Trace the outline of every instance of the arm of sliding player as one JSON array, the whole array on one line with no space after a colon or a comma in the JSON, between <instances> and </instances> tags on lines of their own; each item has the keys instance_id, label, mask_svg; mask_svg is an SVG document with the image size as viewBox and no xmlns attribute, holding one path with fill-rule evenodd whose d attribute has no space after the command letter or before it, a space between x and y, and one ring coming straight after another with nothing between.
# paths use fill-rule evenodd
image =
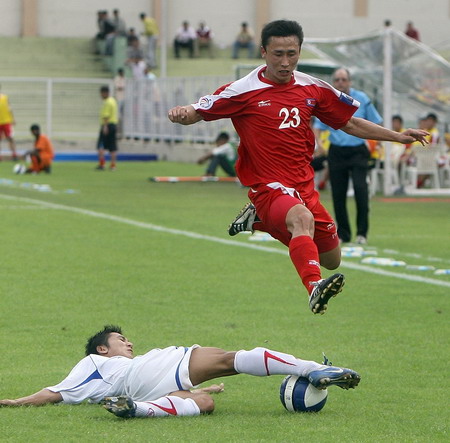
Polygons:
<instances>
[{"instance_id":1,"label":"arm of sliding player","mask_svg":"<svg viewBox=\"0 0 450 443\"><path fill-rule=\"evenodd\" d=\"M0 400L0 407L11 406L39 406L44 405L50 403L57 403L62 401L63 399L59 392L53 392L45 388L31 395L25 397L14 399L6 399Z\"/></svg>"}]
</instances>

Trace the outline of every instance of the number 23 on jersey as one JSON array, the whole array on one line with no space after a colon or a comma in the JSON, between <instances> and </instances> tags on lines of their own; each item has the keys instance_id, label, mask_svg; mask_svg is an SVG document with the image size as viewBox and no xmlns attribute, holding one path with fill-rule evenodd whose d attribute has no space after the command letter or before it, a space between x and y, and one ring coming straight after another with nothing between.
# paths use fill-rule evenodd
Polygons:
<instances>
[{"instance_id":1,"label":"number 23 on jersey","mask_svg":"<svg viewBox=\"0 0 450 443\"><path fill-rule=\"evenodd\" d=\"M279 116L283 118L283 120L279 127L279 129L295 128L299 126L301 122L300 116L298 108L294 107L290 109L284 107L282 108L281 108L279 112Z\"/></svg>"}]
</instances>

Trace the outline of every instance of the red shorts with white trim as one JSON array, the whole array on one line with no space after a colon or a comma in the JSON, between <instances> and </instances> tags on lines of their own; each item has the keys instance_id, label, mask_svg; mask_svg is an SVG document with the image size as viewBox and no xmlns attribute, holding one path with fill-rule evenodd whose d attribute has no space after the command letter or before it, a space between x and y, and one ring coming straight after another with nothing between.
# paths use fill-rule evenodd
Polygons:
<instances>
[{"instance_id":1,"label":"red shorts with white trim","mask_svg":"<svg viewBox=\"0 0 450 443\"><path fill-rule=\"evenodd\" d=\"M273 183L266 185L260 185L250 189L248 194L250 199L255 206L258 216L262 222L262 229L287 246L288 246L291 239L291 233L287 230L286 223L286 216L289 210L294 206L301 204L305 206L312 214L314 218L315 230L313 239L318 249L319 254L330 251L339 246L339 239L337 235L337 230L334 221L329 213L318 199L314 199L309 202L305 202L302 198L299 191L294 188L285 187L279 183Z\"/></svg>"}]
</instances>

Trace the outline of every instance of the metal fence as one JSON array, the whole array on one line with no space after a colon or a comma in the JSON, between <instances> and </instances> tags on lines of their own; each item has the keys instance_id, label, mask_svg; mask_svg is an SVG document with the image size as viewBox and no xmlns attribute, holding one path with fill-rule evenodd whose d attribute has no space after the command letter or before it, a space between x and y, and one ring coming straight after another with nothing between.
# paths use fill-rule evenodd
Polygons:
<instances>
[{"instance_id":1,"label":"metal fence","mask_svg":"<svg viewBox=\"0 0 450 443\"><path fill-rule=\"evenodd\" d=\"M46 134L56 139L95 139L98 133L101 102L99 91L100 86L106 84L113 88L113 80L97 79L40 78L22 78L0 77L0 91L7 94L16 119L15 134L17 138L30 137L29 128L31 124L38 123ZM166 141L209 142L214 140L218 132L224 130L232 131L231 120L222 120L214 122L200 122L189 127L171 123L167 117L167 112L172 106L194 103L202 96L213 92L220 86L233 80L232 76L221 77L168 78L151 80L140 80L128 79L126 83L126 96L123 106L122 122L123 136L134 138L160 140Z\"/></svg>"},{"instance_id":2,"label":"metal fence","mask_svg":"<svg viewBox=\"0 0 450 443\"><path fill-rule=\"evenodd\" d=\"M172 123L168 120L167 111L174 106L195 103L202 96L213 93L218 87L233 80L231 76L226 77L178 78L168 78L152 80L127 80L124 108L123 131L125 136L132 137L158 139L168 141L209 142L215 139L219 131L225 130L232 131L232 125L229 119L212 122L199 122L195 125L187 126Z\"/></svg>"},{"instance_id":3,"label":"metal fence","mask_svg":"<svg viewBox=\"0 0 450 443\"><path fill-rule=\"evenodd\" d=\"M15 136L19 138L30 135L29 128L31 124L38 123L45 133L55 138L81 139L95 137L98 132L99 124L99 109L101 102L99 91L100 86L105 84L111 86L111 80L99 79L42 78L22 78L0 77L1 92L7 94L16 120Z\"/></svg>"}]
</instances>

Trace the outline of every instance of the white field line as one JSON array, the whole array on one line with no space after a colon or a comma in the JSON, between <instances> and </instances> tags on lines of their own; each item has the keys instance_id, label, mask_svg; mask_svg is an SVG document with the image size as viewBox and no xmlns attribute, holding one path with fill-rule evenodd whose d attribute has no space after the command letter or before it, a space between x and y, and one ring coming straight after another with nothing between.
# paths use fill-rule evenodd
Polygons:
<instances>
[{"instance_id":1,"label":"white field line","mask_svg":"<svg viewBox=\"0 0 450 443\"><path fill-rule=\"evenodd\" d=\"M169 228L152 224L151 223L141 222L126 218L70 206L52 203L29 198L9 196L0 193L0 198L8 200L30 203L43 207L53 209L63 210L96 218L104 219L145 229L177 235L234 246L266 252L284 255L288 255L287 249L281 249L268 247L251 243L247 243L200 234L193 232ZM364 272L396 278L439 286L450 287L450 282L414 275L400 273L347 261L342 261L341 266L347 268Z\"/></svg>"}]
</instances>

